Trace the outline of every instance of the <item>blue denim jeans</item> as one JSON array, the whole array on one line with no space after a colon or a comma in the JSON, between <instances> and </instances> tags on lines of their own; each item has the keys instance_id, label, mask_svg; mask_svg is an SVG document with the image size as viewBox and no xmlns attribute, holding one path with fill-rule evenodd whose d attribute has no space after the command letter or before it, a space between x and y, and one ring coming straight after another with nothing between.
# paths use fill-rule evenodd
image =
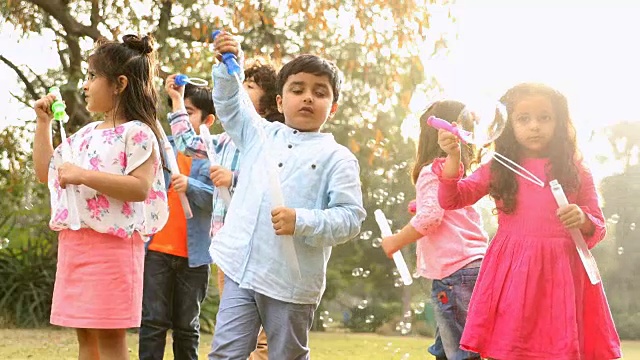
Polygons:
<instances>
[{"instance_id":1,"label":"blue denim jeans","mask_svg":"<svg viewBox=\"0 0 640 360\"><path fill-rule=\"evenodd\" d=\"M187 258L175 256L154 251L148 249L145 259L143 294L143 305L142 322L139 334L139 360L161 360L164 356L166 342L167 330L172 329L173 341L173 353L175 359L198 360L199 333L200 327L199 319L200 306L206 295L210 273L210 267L206 265L193 268L189 267Z\"/></svg>"},{"instance_id":2,"label":"blue denim jeans","mask_svg":"<svg viewBox=\"0 0 640 360\"><path fill-rule=\"evenodd\" d=\"M479 355L475 353L461 350L460 345L461 336L465 326L469 303L478 276L479 268L464 268L457 271L451 275L441 280L433 280L432 285L432 303L434 304L435 316L438 328L438 332L436 338L436 343L433 347L434 352L437 351L438 339L440 339L447 360L457 360L480 359ZM434 353L437 357L442 357L443 354Z\"/></svg>"}]
</instances>

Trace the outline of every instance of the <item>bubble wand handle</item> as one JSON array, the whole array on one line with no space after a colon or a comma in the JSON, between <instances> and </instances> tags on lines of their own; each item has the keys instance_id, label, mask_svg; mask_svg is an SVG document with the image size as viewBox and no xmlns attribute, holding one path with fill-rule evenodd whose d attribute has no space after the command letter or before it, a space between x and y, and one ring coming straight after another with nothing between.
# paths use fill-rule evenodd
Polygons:
<instances>
[{"instance_id":1,"label":"bubble wand handle","mask_svg":"<svg viewBox=\"0 0 640 360\"><path fill-rule=\"evenodd\" d=\"M54 86L49 89L49 94L55 94L56 100L51 104L51 109L54 116L54 120L59 121L61 140L61 154L63 162L68 162L73 164L73 158L71 148L67 140L67 138L63 123L68 121L69 117L66 113L66 106L63 101L58 87ZM65 189L67 203L68 219L68 225L71 230L79 230L81 227L81 223L77 207L76 185L67 185Z\"/></svg>"},{"instance_id":2,"label":"bubble wand handle","mask_svg":"<svg viewBox=\"0 0 640 360\"><path fill-rule=\"evenodd\" d=\"M455 135L459 138L466 143L471 143L470 139L473 135L468 131L466 131L453 125L447 121L434 116L430 116L427 120L427 124L437 129L442 129L450 132Z\"/></svg>"},{"instance_id":3,"label":"bubble wand handle","mask_svg":"<svg viewBox=\"0 0 640 360\"><path fill-rule=\"evenodd\" d=\"M200 127L200 134L205 146L207 153L207 155L211 165L220 165L217 161L216 156L212 148L212 144L211 135L208 128L204 123ZM231 195L228 187L220 186L218 189L220 196L225 203L228 209L231 199Z\"/></svg>"},{"instance_id":4,"label":"bubble wand handle","mask_svg":"<svg viewBox=\"0 0 640 360\"><path fill-rule=\"evenodd\" d=\"M222 61L225 65L229 74L238 76L242 71L242 69L238 63L237 58L234 54L230 53L221 53ZM216 30L212 32L212 39L215 40L222 30Z\"/></svg>"},{"instance_id":5,"label":"bubble wand handle","mask_svg":"<svg viewBox=\"0 0 640 360\"><path fill-rule=\"evenodd\" d=\"M413 280L409 271L408 267L400 250L399 250L392 254L393 259L404 284L408 286L412 284ZM377 209L374 213L375 219L380 229L382 237L387 237L393 235L386 217L384 213L381 209Z\"/></svg>"},{"instance_id":6,"label":"bubble wand handle","mask_svg":"<svg viewBox=\"0 0 640 360\"><path fill-rule=\"evenodd\" d=\"M157 126L163 138L163 146L165 151L166 159L168 163L169 168L172 174L180 174L180 171L173 148L168 139L161 125L158 120ZM182 206L184 213L186 219L191 219L193 216L188 200L184 192L179 192L178 196Z\"/></svg>"},{"instance_id":7,"label":"bubble wand handle","mask_svg":"<svg viewBox=\"0 0 640 360\"><path fill-rule=\"evenodd\" d=\"M574 242L583 265L592 284L595 285L601 281L601 277L596 262L587 245L579 229L570 229L569 232ZM560 183L556 180L552 180L549 184L553 195L559 207L570 205Z\"/></svg>"}]
</instances>

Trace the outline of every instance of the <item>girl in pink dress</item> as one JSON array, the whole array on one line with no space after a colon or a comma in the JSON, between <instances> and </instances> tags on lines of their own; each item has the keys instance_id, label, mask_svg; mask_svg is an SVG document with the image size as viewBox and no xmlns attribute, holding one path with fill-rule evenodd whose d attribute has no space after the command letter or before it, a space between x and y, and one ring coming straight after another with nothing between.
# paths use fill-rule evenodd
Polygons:
<instances>
[{"instance_id":1,"label":"girl in pink dress","mask_svg":"<svg viewBox=\"0 0 640 360\"><path fill-rule=\"evenodd\" d=\"M611 315L602 284L591 285L568 229L580 229L590 249L605 237L605 224L598 200L592 176L580 158L576 146L575 130L569 115L567 100L562 94L545 85L525 83L512 87L500 101L507 106L508 122L504 131L495 143L497 152L513 160L545 182L544 188L533 184L493 161L483 165L467 178L461 179L460 145L457 137L443 129L439 131L439 145L448 155L446 159L435 160L432 170L440 177L439 202L444 209L457 209L474 203L487 194L495 200L498 217L498 230L487 251L471 300L465 329L461 341L462 349L480 353L482 357L500 360L533 359L576 360L607 360L621 358L620 342ZM547 183L557 178L567 194L570 204L559 209Z\"/></svg>"},{"instance_id":2,"label":"girl in pink dress","mask_svg":"<svg viewBox=\"0 0 640 360\"><path fill-rule=\"evenodd\" d=\"M460 349L460 340L465 324L469 302L478 274L481 263L487 249L487 235L482 228L482 222L479 213L471 206L453 210L443 210L438 204L438 179L431 169L431 163L435 158L447 156L438 145L438 131L426 123L427 118L434 116L449 121L455 121L463 109L465 104L450 100L434 102L420 118L421 130L416 163L413 170L413 180L416 186L416 214L399 233L383 238L382 247L388 257L406 245L416 242L417 274L432 280L431 296L437 323L435 344L428 351L438 359L461 360L478 360L480 355ZM473 151L465 151L461 158L466 170L473 155Z\"/></svg>"},{"instance_id":3,"label":"girl in pink dress","mask_svg":"<svg viewBox=\"0 0 640 360\"><path fill-rule=\"evenodd\" d=\"M151 38L126 35L121 42L100 42L89 58L88 78L83 87L89 112L104 114L104 121L90 123L70 137L71 161L63 161L61 147L52 148L51 131L53 94L43 97L34 104L37 117L33 154L36 177L43 182L47 181L51 194L51 229L59 232L58 259L52 306L51 324L78 329L79 359L129 359L125 329L139 326L141 318L144 240L162 228L167 220L168 212L156 124L156 94L153 83L156 70ZM70 207L77 208L80 230L71 230ZM75 203L69 195L70 191L75 194Z\"/></svg>"}]
</instances>

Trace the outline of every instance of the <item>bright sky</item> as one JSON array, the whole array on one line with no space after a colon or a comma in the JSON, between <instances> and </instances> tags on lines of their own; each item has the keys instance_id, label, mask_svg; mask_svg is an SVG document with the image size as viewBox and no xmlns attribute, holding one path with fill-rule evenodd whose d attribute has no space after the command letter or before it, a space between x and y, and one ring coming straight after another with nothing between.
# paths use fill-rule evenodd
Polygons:
<instances>
[{"instance_id":1,"label":"bright sky","mask_svg":"<svg viewBox=\"0 0 640 360\"><path fill-rule=\"evenodd\" d=\"M593 130L622 120L638 120L633 104L640 93L640 49L633 37L640 32L640 24L637 20L640 10L640 4L623 5L622 0L547 1L543 0L500 1L496 0L459 0L454 11L458 21L450 33L449 51L429 60L425 54L425 68L429 76L434 76L445 89L446 96L463 99L484 95L497 99L507 88L521 81L541 81L557 88L567 96L578 131L581 148L589 160L593 159L597 149L609 145L599 140L586 144ZM18 64L28 64L38 73L45 72L47 68L60 65L49 34L17 43L18 37L4 25L0 32L0 53ZM9 92L18 90L16 75L4 65L0 63L0 77L6 85L0 89L0 99L5 105L0 120L0 127L34 116L33 111L24 109L17 101L10 99ZM591 161L591 165L597 178L605 176L616 168L600 166ZM434 29L447 30L442 17L434 16L431 24ZM423 99L416 95L412 108L416 110L425 104ZM408 121L405 128L410 129L415 125ZM459 34L456 40L454 30Z\"/></svg>"},{"instance_id":2,"label":"bright sky","mask_svg":"<svg viewBox=\"0 0 640 360\"><path fill-rule=\"evenodd\" d=\"M458 39L449 43L449 53L424 61L429 74L433 73L445 90L446 96L464 100L483 95L497 100L504 91L519 82L528 81L544 82L561 91L568 99L573 120L578 130L581 148L598 180L618 168L614 166L603 166L593 161L595 155L608 151L608 144L601 139L589 141L592 131L620 121L640 121L633 105L640 94L640 48L633 39L640 33L640 22L636 21L640 13L640 3L623 5L615 1L546 1L542 0L494 1L458 0L456 10ZM425 100L416 95L412 108L418 110Z\"/></svg>"}]
</instances>

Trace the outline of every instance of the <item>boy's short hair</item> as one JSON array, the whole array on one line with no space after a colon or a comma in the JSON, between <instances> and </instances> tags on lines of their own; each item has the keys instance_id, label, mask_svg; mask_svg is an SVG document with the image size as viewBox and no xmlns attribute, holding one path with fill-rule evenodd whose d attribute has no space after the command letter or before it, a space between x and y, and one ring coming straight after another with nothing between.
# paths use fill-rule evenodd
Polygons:
<instances>
[{"instance_id":1,"label":"boy's short hair","mask_svg":"<svg viewBox=\"0 0 640 360\"><path fill-rule=\"evenodd\" d=\"M277 91L276 83L277 79L277 73L273 65L261 59L254 59L252 63L247 66L244 72L245 76L245 80L250 80L254 82L265 92L259 101L259 106L263 111L268 121L280 121L278 116L279 114L276 101Z\"/></svg>"},{"instance_id":2,"label":"boy's short hair","mask_svg":"<svg viewBox=\"0 0 640 360\"><path fill-rule=\"evenodd\" d=\"M197 86L187 83L185 86L184 98L185 100L189 99L193 105L195 107L201 111L201 120L204 121L208 115L216 115L212 97L212 90L208 87ZM171 98L169 96L168 102L170 107L173 106Z\"/></svg>"},{"instance_id":3,"label":"boy's short hair","mask_svg":"<svg viewBox=\"0 0 640 360\"><path fill-rule=\"evenodd\" d=\"M309 54L304 54L298 56L284 65L278 74L277 83L278 94L282 96L283 87L289 77L302 72L312 74L318 76L328 76L333 92L333 104L338 102L342 81L342 74L334 63L318 56Z\"/></svg>"}]
</instances>

